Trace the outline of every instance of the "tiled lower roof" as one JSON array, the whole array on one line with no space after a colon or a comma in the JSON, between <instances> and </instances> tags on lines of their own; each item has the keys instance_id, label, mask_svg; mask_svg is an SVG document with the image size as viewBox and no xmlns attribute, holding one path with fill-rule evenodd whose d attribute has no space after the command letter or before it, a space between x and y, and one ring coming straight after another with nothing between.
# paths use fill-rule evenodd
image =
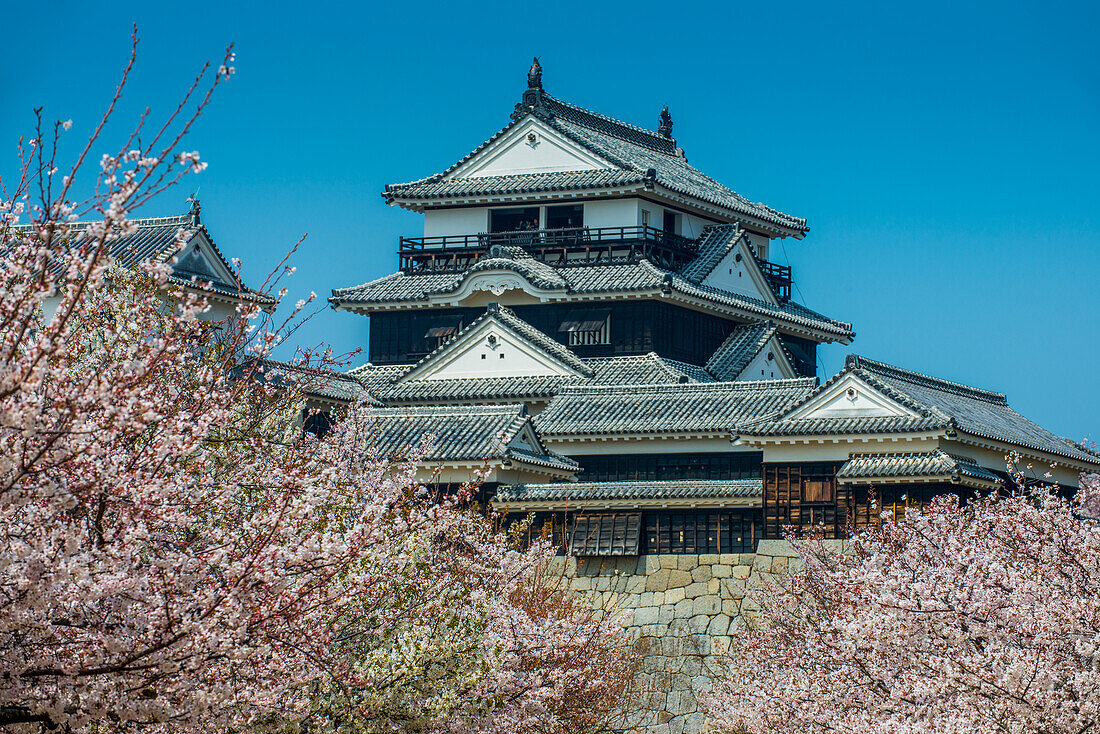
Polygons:
<instances>
[{"instance_id":1,"label":"tiled lower roof","mask_svg":"<svg viewBox=\"0 0 1100 734\"><path fill-rule=\"evenodd\" d=\"M387 187L387 198L412 200L457 197L494 196L518 193L536 193L598 189L643 184L645 180L644 173L619 169L598 169L591 170L568 171L441 179L431 178L407 184L400 184L395 188Z\"/></svg>"},{"instance_id":2,"label":"tiled lower roof","mask_svg":"<svg viewBox=\"0 0 1100 734\"><path fill-rule=\"evenodd\" d=\"M145 262L173 264L176 255L181 252L178 241L189 242L201 233L212 249L214 256L229 273L235 273L233 265L227 260L200 219L197 204L189 213L175 216L136 218L129 220L135 229L132 233L113 240L108 244L110 257L120 266L133 270ZM221 281L208 274L192 275L179 269L169 279L172 283L201 291L233 298L254 299L259 305L268 306L275 304L275 298L249 288L234 276L234 282ZM70 225L70 235L61 245L76 249L85 242L84 233L92 222L75 222ZM31 225L18 225L15 231L31 236L35 231Z\"/></svg>"},{"instance_id":3,"label":"tiled lower roof","mask_svg":"<svg viewBox=\"0 0 1100 734\"><path fill-rule=\"evenodd\" d=\"M813 390L817 383L813 377L789 380L684 384L601 386L566 386L536 418L536 424L542 436L734 432L742 424L752 424L780 414Z\"/></svg>"},{"instance_id":4,"label":"tiled lower roof","mask_svg":"<svg viewBox=\"0 0 1100 734\"><path fill-rule=\"evenodd\" d=\"M762 479L744 479L740 480L689 480L594 482L566 482L511 485L499 487L494 501L501 503L513 503L547 501L623 500L628 499L752 498L762 496Z\"/></svg>"},{"instance_id":5,"label":"tiled lower roof","mask_svg":"<svg viewBox=\"0 0 1100 734\"><path fill-rule=\"evenodd\" d=\"M700 367L663 358L652 352L644 355L583 359L592 377L535 376L396 381L411 369L412 365L365 365L347 373L360 381L371 395L386 404L444 400L510 400L548 398L557 394L567 384L645 384L679 382L713 382L713 378Z\"/></svg>"},{"instance_id":6,"label":"tiled lower roof","mask_svg":"<svg viewBox=\"0 0 1100 734\"><path fill-rule=\"evenodd\" d=\"M523 405L499 405L495 406L444 406L372 408L366 414L369 437L367 441L374 456L381 459L400 460L408 458L429 438L432 447L421 459L425 461L476 461L511 459L528 464L575 472L577 465L572 460L539 447L540 452L508 447L510 443L530 420Z\"/></svg>"},{"instance_id":7,"label":"tiled lower roof","mask_svg":"<svg viewBox=\"0 0 1100 734\"><path fill-rule=\"evenodd\" d=\"M361 382L351 375L344 373L337 373L269 359L265 359L245 364L239 369L242 373L249 369L255 368L254 376L270 384L281 386L292 386L306 396L313 396L340 403L351 403L362 402L371 404L375 402Z\"/></svg>"},{"instance_id":8,"label":"tiled lower roof","mask_svg":"<svg viewBox=\"0 0 1100 734\"><path fill-rule=\"evenodd\" d=\"M736 224L708 225L703 231L697 242L699 253L697 257L681 269L681 273L690 280L698 283L705 279L732 249L743 235L743 230Z\"/></svg>"},{"instance_id":9,"label":"tiled lower roof","mask_svg":"<svg viewBox=\"0 0 1100 734\"><path fill-rule=\"evenodd\" d=\"M600 296L616 293L635 293L647 295L675 293L722 307L732 308L753 316L824 332L838 339L850 339L853 335L852 324L833 320L793 302L776 305L761 299L732 293L697 283L680 274L663 269L646 259L601 265L573 265L551 268L565 285L561 288L566 294ZM366 307L377 305L418 302L436 294L447 294L457 291L466 277L466 273L444 273L416 274L397 273L357 286L333 290L331 301L336 307ZM543 272L535 285L548 288L549 281ZM509 268L518 272L518 266Z\"/></svg>"},{"instance_id":10,"label":"tiled lower roof","mask_svg":"<svg viewBox=\"0 0 1100 734\"><path fill-rule=\"evenodd\" d=\"M774 322L757 322L738 326L708 360L706 366L707 370L722 380L735 380L778 330Z\"/></svg>"},{"instance_id":11,"label":"tiled lower roof","mask_svg":"<svg viewBox=\"0 0 1100 734\"><path fill-rule=\"evenodd\" d=\"M854 374L892 399L916 413L916 417L874 417L826 418L803 420L782 419L753 429L752 433L758 435L832 435L929 431L957 432L980 438L1040 451L1100 467L1098 456L1059 437L1011 409L1004 394L981 389L928 376L856 355L849 355L844 368L820 388L822 392L847 375ZM811 399L813 395L807 395L803 403Z\"/></svg>"},{"instance_id":12,"label":"tiled lower roof","mask_svg":"<svg viewBox=\"0 0 1100 734\"><path fill-rule=\"evenodd\" d=\"M971 459L952 455L938 449L929 452L913 453L853 454L837 473L837 478L843 480L878 480L907 477L922 478L942 478L963 477L984 482L996 483L1002 481L996 474L980 466Z\"/></svg>"}]
</instances>

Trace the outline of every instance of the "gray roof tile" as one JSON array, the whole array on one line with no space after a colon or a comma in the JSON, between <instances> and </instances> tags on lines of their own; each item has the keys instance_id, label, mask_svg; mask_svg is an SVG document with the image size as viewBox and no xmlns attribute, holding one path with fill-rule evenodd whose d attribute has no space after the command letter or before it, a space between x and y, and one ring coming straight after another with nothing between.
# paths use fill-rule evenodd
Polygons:
<instances>
[{"instance_id":1,"label":"gray roof tile","mask_svg":"<svg viewBox=\"0 0 1100 734\"><path fill-rule=\"evenodd\" d=\"M735 224L707 226L703 231L697 241L699 255L681 269L681 273L690 280L698 283L705 279L731 250L735 247L744 234L740 227Z\"/></svg>"},{"instance_id":2,"label":"gray roof tile","mask_svg":"<svg viewBox=\"0 0 1100 734\"><path fill-rule=\"evenodd\" d=\"M871 454L853 454L837 473L837 478L844 480L882 480L907 477L926 478L944 478L963 477L984 482L996 483L1002 481L996 474L980 466L972 459L950 455L941 449L928 452Z\"/></svg>"},{"instance_id":3,"label":"gray roof tile","mask_svg":"<svg viewBox=\"0 0 1100 734\"><path fill-rule=\"evenodd\" d=\"M785 214L763 204L752 202L690 165L672 140L653 132L562 101L543 93L541 106L527 110L567 137L613 164L618 169L544 174L528 174L482 178L446 178L450 173L475 156L519 123L524 114L516 115L511 122L469 154L444 171L416 181L387 185L383 194L387 200L419 200L448 197L571 190L639 183L646 180L646 173L651 169L656 173L653 182L672 191L757 219L798 235L808 231L805 220Z\"/></svg>"},{"instance_id":4,"label":"gray roof tile","mask_svg":"<svg viewBox=\"0 0 1100 734\"><path fill-rule=\"evenodd\" d=\"M762 496L762 479L744 479L740 480L687 480L596 482L565 482L509 485L498 488L494 501L501 503L510 503L559 501L624 500L635 499L754 498Z\"/></svg>"},{"instance_id":5,"label":"gray roof tile","mask_svg":"<svg viewBox=\"0 0 1100 734\"><path fill-rule=\"evenodd\" d=\"M588 386L566 386L536 418L536 424L543 435L572 435L731 432L743 423L751 423L776 416L801 399L817 385L813 377L789 380L650 385Z\"/></svg>"},{"instance_id":6,"label":"gray roof tile","mask_svg":"<svg viewBox=\"0 0 1100 734\"><path fill-rule=\"evenodd\" d=\"M732 293L696 283L680 274L663 269L646 259L636 261L599 265L571 265L557 268L540 262L542 267L553 271L564 285L564 292L577 295L600 295L625 292L654 294L664 292L674 292L721 306L737 309L751 315L791 325L810 328L830 334L839 339L850 339L853 335L851 324L830 319L794 302L787 302L777 306L764 300ZM458 289L466 276L466 273L395 274L357 286L333 290L332 302L338 306L366 306L427 300L428 295L452 293ZM542 287L552 287L548 273L541 272L535 285ZM523 274L521 260L521 264L507 267ZM506 260L497 258L499 267L505 267Z\"/></svg>"},{"instance_id":7,"label":"gray roof tile","mask_svg":"<svg viewBox=\"0 0 1100 734\"><path fill-rule=\"evenodd\" d=\"M231 275L237 271L225 257L200 219L198 209L194 207L190 213L176 216L130 219L136 230L132 233L112 241L109 245L109 255L118 265L132 270L146 262L175 264L172 259L180 252L177 237L181 231L184 243L201 233L210 245L214 256ZM253 298L263 306L274 304L275 298L249 288L234 274L231 280L225 280L213 273L189 273L181 268L173 272L169 282L225 296ZM60 244L78 249L83 243L83 232L91 222L72 222L68 239ZM31 225L20 225L14 229L25 234L33 233Z\"/></svg>"},{"instance_id":8,"label":"gray roof tile","mask_svg":"<svg viewBox=\"0 0 1100 734\"><path fill-rule=\"evenodd\" d=\"M777 331L777 326L772 322L758 322L738 326L707 361L706 369L721 380L735 380L763 348Z\"/></svg>"},{"instance_id":9,"label":"gray roof tile","mask_svg":"<svg viewBox=\"0 0 1100 734\"><path fill-rule=\"evenodd\" d=\"M917 417L865 417L800 420L783 419L769 425L754 428L752 432L762 435L825 435L906 432L937 430L956 430L977 437L999 441L1099 466L1098 457L1075 446L1017 413L1009 407L1005 395L925 375L855 355L849 355L844 369L819 388L824 390L846 375L854 373L889 397L917 413ZM808 402L813 396L807 396L801 403Z\"/></svg>"}]
</instances>

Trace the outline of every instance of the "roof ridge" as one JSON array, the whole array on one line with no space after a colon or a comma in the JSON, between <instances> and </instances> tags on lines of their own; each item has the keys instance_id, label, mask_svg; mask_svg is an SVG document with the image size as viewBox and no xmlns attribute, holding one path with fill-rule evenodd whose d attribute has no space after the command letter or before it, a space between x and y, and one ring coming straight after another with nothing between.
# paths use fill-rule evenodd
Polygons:
<instances>
[{"instance_id":1,"label":"roof ridge","mask_svg":"<svg viewBox=\"0 0 1100 734\"><path fill-rule=\"evenodd\" d=\"M874 360L854 354L847 355L845 367L851 369L860 369L874 374L879 373L886 377L894 377L928 387L932 387L956 394L971 397L1004 406L1008 405L1006 394L987 390L935 377Z\"/></svg>"},{"instance_id":2,"label":"roof ridge","mask_svg":"<svg viewBox=\"0 0 1100 734\"><path fill-rule=\"evenodd\" d=\"M505 404L475 405L450 405L394 406L370 408L370 414L419 414L423 415L432 414L483 415L509 415L513 413L517 414L517 418L527 418L524 404Z\"/></svg>"},{"instance_id":3,"label":"roof ridge","mask_svg":"<svg viewBox=\"0 0 1100 734\"><path fill-rule=\"evenodd\" d=\"M804 377L800 378L759 380L701 382L691 383L672 382L668 383L619 383L568 385L564 386L559 394L571 393L575 394L603 392L636 394L640 392L654 393L659 392L701 392L722 390L731 392L757 389L763 387L781 386L798 387L816 382L816 378Z\"/></svg>"},{"instance_id":4,"label":"roof ridge","mask_svg":"<svg viewBox=\"0 0 1100 734\"><path fill-rule=\"evenodd\" d=\"M664 137L657 132L603 114L557 98L543 91L542 96L544 101L551 103L544 108L553 117L561 116L576 124L641 145L663 154L679 158L674 139Z\"/></svg>"}]
</instances>

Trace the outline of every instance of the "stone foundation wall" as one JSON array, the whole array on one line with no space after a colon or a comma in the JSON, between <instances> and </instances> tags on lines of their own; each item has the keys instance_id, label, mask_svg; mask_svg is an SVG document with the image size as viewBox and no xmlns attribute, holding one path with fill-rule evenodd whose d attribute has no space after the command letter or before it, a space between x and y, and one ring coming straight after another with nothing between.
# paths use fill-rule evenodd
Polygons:
<instances>
[{"instance_id":1,"label":"stone foundation wall","mask_svg":"<svg viewBox=\"0 0 1100 734\"><path fill-rule=\"evenodd\" d=\"M799 562L785 541L759 541L756 554L660 555L621 557L566 559L576 592L590 594L598 607L632 611L625 627L644 653L640 683L642 695L638 712L631 714L627 731L651 734L697 734L705 728L705 715L699 698L709 692L712 678L719 673L721 654L729 649L730 636L744 628L745 618L760 609L746 594L763 574L778 573Z\"/></svg>"}]
</instances>

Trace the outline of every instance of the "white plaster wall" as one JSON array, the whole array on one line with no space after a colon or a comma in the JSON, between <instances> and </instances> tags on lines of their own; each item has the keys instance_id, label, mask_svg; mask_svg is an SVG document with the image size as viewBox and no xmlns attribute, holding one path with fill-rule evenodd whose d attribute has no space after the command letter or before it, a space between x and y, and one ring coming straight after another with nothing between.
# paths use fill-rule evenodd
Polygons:
<instances>
[{"instance_id":1,"label":"white plaster wall","mask_svg":"<svg viewBox=\"0 0 1100 734\"><path fill-rule=\"evenodd\" d=\"M691 239L695 239L699 237L703 228L709 224L714 223L690 214L685 214L681 213L680 226L680 234Z\"/></svg>"},{"instance_id":2,"label":"white plaster wall","mask_svg":"<svg viewBox=\"0 0 1100 734\"><path fill-rule=\"evenodd\" d=\"M753 234L749 234L745 236L756 253L759 258L765 260L769 260L770 243L770 239L762 235Z\"/></svg>"},{"instance_id":3,"label":"white plaster wall","mask_svg":"<svg viewBox=\"0 0 1100 734\"><path fill-rule=\"evenodd\" d=\"M793 462L846 460L851 453L876 453L927 452L939 447L939 440L933 439L896 440L891 439L881 440L869 437L868 440L841 440L836 442L826 439L826 443L805 443L774 445L768 445L763 448L763 460L767 463L789 463Z\"/></svg>"},{"instance_id":4,"label":"white plaster wall","mask_svg":"<svg viewBox=\"0 0 1100 734\"><path fill-rule=\"evenodd\" d=\"M1025 458L1020 467L1026 477L1041 481L1053 482L1074 487L1079 486L1079 470L1065 467L1057 464L1053 467L1047 462ZM952 454L971 458L981 465L995 471L1007 471L1006 451L973 446L951 441L945 441L942 446L944 450ZM1048 472L1052 475L1049 479L1042 476Z\"/></svg>"},{"instance_id":5,"label":"white plaster wall","mask_svg":"<svg viewBox=\"0 0 1100 734\"><path fill-rule=\"evenodd\" d=\"M584 202L584 224L589 227L614 227L635 226L640 223L639 202L638 198L623 198Z\"/></svg>"},{"instance_id":6,"label":"white plaster wall","mask_svg":"<svg viewBox=\"0 0 1100 734\"><path fill-rule=\"evenodd\" d=\"M770 361L766 358L769 352L774 352L774 348L770 340L767 346L759 352L737 379L748 381L790 378L790 376L784 373L781 367L781 363L778 357Z\"/></svg>"},{"instance_id":7,"label":"white plaster wall","mask_svg":"<svg viewBox=\"0 0 1100 734\"><path fill-rule=\"evenodd\" d=\"M735 257L741 248L736 248L725 256L704 280L704 284L734 293L764 300L770 300L770 296L765 295L756 284L748 269L748 264L744 255L739 263Z\"/></svg>"},{"instance_id":8,"label":"white plaster wall","mask_svg":"<svg viewBox=\"0 0 1100 734\"><path fill-rule=\"evenodd\" d=\"M424 236L429 237L435 236L477 234L488 231L488 208L482 207L472 207L470 208L459 208L430 210L424 213Z\"/></svg>"}]
</instances>

